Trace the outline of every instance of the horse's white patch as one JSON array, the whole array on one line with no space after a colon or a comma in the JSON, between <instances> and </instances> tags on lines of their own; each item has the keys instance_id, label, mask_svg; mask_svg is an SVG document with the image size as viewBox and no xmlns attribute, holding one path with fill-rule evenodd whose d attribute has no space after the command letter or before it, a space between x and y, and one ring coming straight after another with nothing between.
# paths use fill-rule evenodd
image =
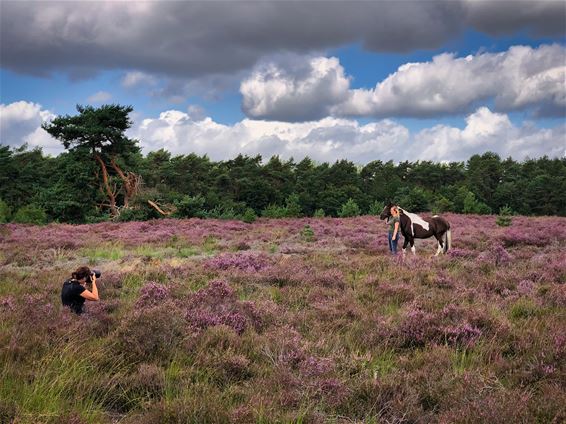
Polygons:
<instances>
[{"instance_id":1,"label":"horse's white patch","mask_svg":"<svg viewBox=\"0 0 566 424\"><path fill-rule=\"evenodd\" d=\"M413 247L412 245L411 250L414 256L416 254L416 250L414 245Z\"/></svg>"},{"instance_id":2,"label":"horse's white patch","mask_svg":"<svg viewBox=\"0 0 566 424\"><path fill-rule=\"evenodd\" d=\"M411 213L401 208L399 208L411 221L411 225L413 235L414 233L414 224L418 224L419 225L427 231L429 230L429 223L427 222L419 216L417 214Z\"/></svg>"}]
</instances>

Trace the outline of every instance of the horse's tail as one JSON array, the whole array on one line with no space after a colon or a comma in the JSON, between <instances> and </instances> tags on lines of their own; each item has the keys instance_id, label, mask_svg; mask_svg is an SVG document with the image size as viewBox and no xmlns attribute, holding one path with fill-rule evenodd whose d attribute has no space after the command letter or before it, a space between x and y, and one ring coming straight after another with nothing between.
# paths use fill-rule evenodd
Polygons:
<instances>
[{"instance_id":1,"label":"horse's tail","mask_svg":"<svg viewBox=\"0 0 566 424\"><path fill-rule=\"evenodd\" d=\"M451 230L450 228L446 231L445 235L444 246L443 252L446 253L451 247Z\"/></svg>"}]
</instances>

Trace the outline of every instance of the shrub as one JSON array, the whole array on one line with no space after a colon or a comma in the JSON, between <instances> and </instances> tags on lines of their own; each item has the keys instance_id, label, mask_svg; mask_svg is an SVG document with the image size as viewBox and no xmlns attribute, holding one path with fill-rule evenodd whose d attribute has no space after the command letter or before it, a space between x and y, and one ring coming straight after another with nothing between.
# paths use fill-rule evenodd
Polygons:
<instances>
[{"instance_id":1,"label":"shrub","mask_svg":"<svg viewBox=\"0 0 566 424\"><path fill-rule=\"evenodd\" d=\"M204 217L205 213L203 209L206 200L202 195L192 196L185 195L182 199L175 202L175 205L177 209L174 215L177 217L187 218L196 217Z\"/></svg>"},{"instance_id":2,"label":"shrub","mask_svg":"<svg viewBox=\"0 0 566 424\"><path fill-rule=\"evenodd\" d=\"M316 218L321 218L325 217L325 211L321 208L317 209L316 209L313 216Z\"/></svg>"},{"instance_id":3,"label":"shrub","mask_svg":"<svg viewBox=\"0 0 566 424\"><path fill-rule=\"evenodd\" d=\"M496 224L499 226L506 227L511 225L512 223L512 210L507 206L500 208L499 213L499 214L496 219Z\"/></svg>"},{"instance_id":4,"label":"shrub","mask_svg":"<svg viewBox=\"0 0 566 424\"><path fill-rule=\"evenodd\" d=\"M349 198L347 202L342 205L340 211L339 209L338 215L341 217L352 217L359 216L360 214L360 209L356 202L351 198Z\"/></svg>"},{"instance_id":5,"label":"shrub","mask_svg":"<svg viewBox=\"0 0 566 424\"><path fill-rule=\"evenodd\" d=\"M270 218L283 218L287 217L288 213L287 208L285 207L279 206L272 204L271 203L268 207L263 210L261 214L263 217Z\"/></svg>"},{"instance_id":6,"label":"shrub","mask_svg":"<svg viewBox=\"0 0 566 424\"><path fill-rule=\"evenodd\" d=\"M384 202L376 200L370 205L368 212L369 215L379 216L385 207L385 206Z\"/></svg>"},{"instance_id":7,"label":"shrub","mask_svg":"<svg viewBox=\"0 0 566 424\"><path fill-rule=\"evenodd\" d=\"M474 193L468 192L464 199L463 212L467 214L491 214L491 209L486 204L476 199Z\"/></svg>"},{"instance_id":8,"label":"shrub","mask_svg":"<svg viewBox=\"0 0 566 424\"><path fill-rule=\"evenodd\" d=\"M414 212L420 212L429 210L429 202L427 193L419 187L415 187L410 190L406 187L402 187L396 192L395 197L398 201L396 203L400 205L407 210Z\"/></svg>"},{"instance_id":9,"label":"shrub","mask_svg":"<svg viewBox=\"0 0 566 424\"><path fill-rule=\"evenodd\" d=\"M13 221L17 223L23 223L41 225L47 223L47 215L43 209L35 205L27 205L22 207L15 213L13 217Z\"/></svg>"},{"instance_id":10,"label":"shrub","mask_svg":"<svg viewBox=\"0 0 566 424\"><path fill-rule=\"evenodd\" d=\"M299 196L295 193L294 193L290 195L289 195L286 200L286 216L289 217L300 217L302 214L302 208L300 204Z\"/></svg>"},{"instance_id":11,"label":"shrub","mask_svg":"<svg viewBox=\"0 0 566 424\"><path fill-rule=\"evenodd\" d=\"M445 197L441 195L435 200L435 201L432 209L433 213L441 213L453 210L454 206L454 203L449 200Z\"/></svg>"},{"instance_id":12,"label":"shrub","mask_svg":"<svg viewBox=\"0 0 566 424\"><path fill-rule=\"evenodd\" d=\"M164 302L156 306L147 308L142 306L136 309L122 320L121 324L116 333L117 346L120 352L134 360L146 361L156 358L166 358L173 353L174 348L180 343L183 334L184 324L181 312L170 302Z\"/></svg>"},{"instance_id":13,"label":"shrub","mask_svg":"<svg viewBox=\"0 0 566 424\"><path fill-rule=\"evenodd\" d=\"M219 205L208 211L204 212L204 216L208 218L225 219L225 220L240 219L240 217L236 211L232 206L223 205Z\"/></svg>"},{"instance_id":14,"label":"shrub","mask_svg":"<svg viewBox=\"0 0 566 424\"><path fill-rule=\"evenodd\" d=\"M0 223L5 223L9 221L10 213L10 209L6 203L2 200L0 198Z\"/></svg>"},{"instance_id":15,"label":"shrub","mask_svg":"<svg viewBox=\"0 0 566 424\"><path fill-rule=\"evenodd\" d=\"M257 218L255 211L251 208L247 208L243 216L242 217L242 221L246 222L247 223L253 223Z\"/></svg>"},{"instance_id":16,"label":"shrub","mask_svg":"<svg viewBox=\"0 0 566 424\"><path fill-rule=\"evenodd\" d=\"M312 228L307 224L308 225L305 225L301 231L301 236L306 242L310 242L314 241L315 237L315 234Z\"/></svg>"}]
</instances>

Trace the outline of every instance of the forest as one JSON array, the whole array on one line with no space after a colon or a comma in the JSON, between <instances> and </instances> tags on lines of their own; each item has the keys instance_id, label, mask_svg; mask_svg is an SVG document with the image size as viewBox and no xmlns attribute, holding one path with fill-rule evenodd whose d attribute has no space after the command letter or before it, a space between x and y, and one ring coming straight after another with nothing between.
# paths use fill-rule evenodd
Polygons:
<instances>
[{"instance_id":1,"label":"forest","mask_svg":"<svg viewBox=\"0 0 566 424\"><path fill-rule=\"evenodd\" d=\"M131 125L128 115L132 108L118 105L106 105L100 108L77 106L78 115L58 117L43 128L64 144L65 151L56 157L44 155L40 148L0 146L0 222L41 223L51 222L92 223L109 220L123 221L144 220L167 216L183 218L198 217L252 220L259 216L274 218L309 216L354 216L380 213L385 203L392 201L414 212L493 214L504 208L514 214L566 216L566 158L541 158L516 161L511 158L503 159L491 152L472 156L465 162L436 163L428 161L402 162L375 160L361 166L345 159L330 163L318 163L308 158L300 160L240 155L229 160L216 161L194 154L174 155L163 149L142 154L139 141L127 138L124 133Z\"/></svg>"}]
</instances>

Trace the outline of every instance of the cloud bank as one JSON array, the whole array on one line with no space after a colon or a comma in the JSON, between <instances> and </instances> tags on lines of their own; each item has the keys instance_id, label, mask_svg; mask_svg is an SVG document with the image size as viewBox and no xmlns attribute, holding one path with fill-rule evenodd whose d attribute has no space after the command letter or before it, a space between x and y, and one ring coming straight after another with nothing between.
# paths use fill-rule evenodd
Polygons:
<instances>
[{"instance_id":1,"label":"cloud bank","mask_svg":"<svg viewBox=\"0 0 566 424\"><path fill-rule=\"evenodd\" d=\"M437 55L429 62L404 64L372 89L350 89L350 81L338 59L319 57L261 64L241 83L240 91L243 97L243 110L250 118L259 119L293 121L318 119L329 115L339 117L429 117L473 112L480 102L493 101L495 111L506 112L517 110L529 110L534 116L566 116L566 49L558 45L543 45L537 48L514 46L502 53L483 53L461 57L450 54Z\"/></svg>"},{"instance_id":2,"label":"cloud bank","mask_svg":"<svg viewBox=\"0 0 566 424\"><path fill-rule=\"evenodd\" d=\"M230 74L250 68L261 58L274 52L310 53L359 42L369 51L400 52L437 48L470 28L493 35L528 33L534 36L560 36L565 34L566 20L566 4L560 1L544 0L534 1L512 0L498 1L452 0L355 2L341 1L324 2L312 1L259 1L241 2L219 1L170 1L162 2L130 1L22 1L0 1L0 58L3 67L19 73L46 75L56 71L68 72L73 78L87 78L101 70L120 69L170 77L192 78L214 74ZM136 77L130 75L129 83L135 83Z\"/></svg>"},{"instance_id":3,"label":"cloud bank","mask_svg":"<svg viewBox=\"0 0 566 424\"><path fill-rule=\"evenodd\" d=\"M174 154L204 153L214 160L231 159L240 153L251 155L261 154L266 159L273 155L300 160L306 156L318 161L333 162L340 159L348 159L356 163L364 164L374 160L401 160L466 161L472 154L494 151L504 158L510 156L517 160L543 156L566 157L566 144L564 138L566 127L564 123L553 128L540 128L529 122L524 123L520 126L514 125L506 114L496 113L485 107L481 107L466 117L464 129L443 125L438 125L412 133L408 128L390 119L363 124L355 120L326 117L319 120L297 123L245 119L233 125L222 125L209 117L203 118L203 110L192 105L187 112L171 110L162 113L157 117L137 120L128 135L139 140L144 153L163 148ZM0 143L16 147L27 141L32 147L43 147L47 153L55 154L62 151L61 145L40 128L41 123L54 117L52 113L42 109L40 105L22 101L6 105L0 105Z\"/></svg>"}]
</instances>

